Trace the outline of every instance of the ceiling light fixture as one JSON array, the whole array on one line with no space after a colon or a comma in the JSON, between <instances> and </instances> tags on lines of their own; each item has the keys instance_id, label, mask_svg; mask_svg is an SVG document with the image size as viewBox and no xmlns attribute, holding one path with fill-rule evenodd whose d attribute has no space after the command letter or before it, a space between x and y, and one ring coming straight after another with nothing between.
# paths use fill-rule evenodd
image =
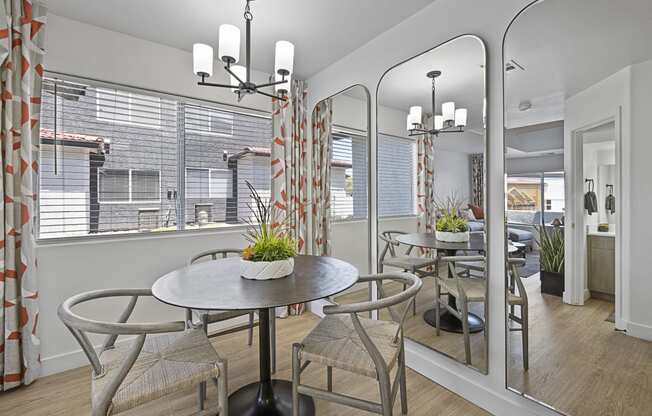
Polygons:
<instances>
[{"instance_id":1,"label":"ceiling light fixture","mask_svg":"<svg viewBox=\"0 0 652 416\"><path fill-rule=\"evenodd\" d=\"M422 108L419 106L411 106L407 118L407 129L409 132L409 136L413 136L425 134L429 134L437 136L441 133L462 133L467 124L468 112L466 108L461 108L455 109L455 102L446 102L442 104L442 114L438 116L435 112L436 108L436 79L441 75L441 71L430 71L425 75L432 80L432 93L431 100L433 119L433 129L425 129L422 120Z\"/></svg>"},{"instance_id":2,"label":"ceiling light fixture","mask_svg":"<svg viewBox=\"0 0 652 416\"><path fill-rule=\"evenodd\" d=\"M230 88L238 97L239 102L245 95L258 93L273 98L287 100L294 60L294 44L283 40L276 42L275 53L275 81L256 85L251 79L251 24L253 17L250 8L250 2L255 0L246 0L244 15L246 23L245 66L235 65L239 60L240 52L240 28L229 24L222 24L219 28L219 42L218 51L219 59L225 64L224 68L230 76L230 84L207 83L205 79L213 75L213 47L198 42L193 45L193 72L202 79L197 85L213 87ZM262 91L259 88L274 86L278 95Z\"/></svg>"}]
</instances>

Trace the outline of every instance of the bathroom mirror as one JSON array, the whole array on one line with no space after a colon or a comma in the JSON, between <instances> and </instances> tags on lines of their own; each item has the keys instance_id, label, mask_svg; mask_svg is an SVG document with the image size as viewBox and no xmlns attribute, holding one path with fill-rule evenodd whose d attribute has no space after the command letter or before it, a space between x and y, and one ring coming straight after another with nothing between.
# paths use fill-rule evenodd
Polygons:
<instances>
[{"instance_id":1,"label":"bathroom mirror","mask_svg":"<svg viewBox=\"0 0 652 416\"><path fill-rule=\"evenodd\" d=\"M368 127L370 104L369 94L366 88L360 85L356 85L319 102L313 110L312 121L313 127L317 123L324 128L323 134L330 134L330 177L331 255L355 265L362 275L371 272L369 233L369 169L370 152ZM355 285L342 295L361 288Z\"/></svg>"},{"instance_id":2,"label":"bathroom mirror","mask_svg":"<svg viewBox=\"0 0 652 416\"><path fill-rule=\"evenodd\" d=\"M378 271L388 272L405 270L416 274L422 278L424 285L406 319L404 334L408 339L482 371L487 372L487 333L485 324L487 305L485 262L486 255L484 158L485 154L485 49L481 40L473 36L461 36L390 68L380 80L377 91L377 166L378 240ZM388 285L383 289L388 295L398 288ZM380 319L390 319L381 313ZM472 256L466 259L454 257Z\"/></svg>"},{"instance_id":3,"label":"bathroom mirror","mask_svg":"<svg viewBox=\"0 0 652 416\"><path fill-rule=\"evenodd\" d=\"M652 104L652 4L649 0L549 0L533 2L514 19L507 31L504 44L505 157L507 262L506 266L507 388L567 415L650 415L652 363L652 317L650 306L652 287L648 263L651 231L648 217L651 168L650 162L649 117Z\"/></svg>"}]
</instances>

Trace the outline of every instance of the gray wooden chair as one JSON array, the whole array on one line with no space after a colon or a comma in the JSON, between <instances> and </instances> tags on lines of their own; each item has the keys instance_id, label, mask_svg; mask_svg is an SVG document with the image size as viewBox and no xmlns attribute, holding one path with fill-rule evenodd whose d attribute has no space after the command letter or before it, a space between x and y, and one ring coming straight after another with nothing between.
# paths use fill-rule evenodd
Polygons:
<instances>
[{"instance_id":1,"label":"gray wooden chair","mask_svg":"<svg viewBox=\"0 0 652 416\"><path fill-rule=\"evenodd\" d=\"M407 234L401 231L388 231L380 232L379 237L385 244L380 256L378 271L383 274L384 266L390 266L416 275L421 278L429 276L434 276L438 271L436 258L423 257L419 257L411 255L414 246L409 246L404 254L397 254L397 248L401 243L393 237L396 235ZM413 315L416 315L416 300L413 304ZM402 288L405 290L405 286Z\"/></svg>"},{"instance_id":2,"label":"gray wooden chair","mask_svg":"<svg viewBox=\"0 0 652 416\"><path fill-rule=\"evenodd\" d=\"M104 416L118 414L148 402L193 386L198 386L211 380L216 384L218 391L218 410L220 415L228 415L227 372L227 362L220 357L200 328L189 327L182 321L155 323L127 323L139 297L151 295L151 289L104 289L79 294L64 301L58 309L58 316L80 345L92 367L91 403L93 416ZM80 316L71 310L77 305L99 299L113 297L130 297L127 306L115 323L88 319ZM97 353L88 337L88 333L108 335ZM115 344L119 335L135 336L134 340ZM199 395L199 409L204 409L204 396Z\"/></svg>"},{"instance_id":3,"label":"gray wooden chair","mask_svg":"<svg viewBox=\"0 0 652 416\"><path fill-rule=\"evenodd\" d=\"M237 327L233 330L221 331L220 335L247 329L248 331L248 345L251 346L253 339L254 317L255 311L220 311L216 310L212 311L194 310L187 309L187 320L193 321L196 316L201 322L206 334L208 334L208 324L224 321L242 316L248 315L249 318L247 327ZM215 260L219 258L226 258L231 255L236 256L240 256L242 251L239 249L225 249L217 249L205 251L191 257L189 265L206 259ZM271 348L271 370L274 374L276 370L276 356L275 327L276 315L273 309L270 312L270 326Z\"/></svg>"},{"instance_id":4,"label":"gray wooden chair","mask_svg":"<svg viewBox=\"0 0 652 416\"><path fill-rule=\"evenodd\" d=\"M394 273L360 277L359 282L377 282L381 299L346 305L326 305L323 310L326 316L301 342L293 345L292 361L293 379L293 416L299 416L298 399L300 393L386 416L390 416L397 393L400 389L402 413L407 415L407 401L405 359L403 336L403 324L409 309L422 285L421 280L413 274L405 273ZM333 367L377 379L379 384L381 402L377 403L333 392ZM318 363L327 367L327 390L301 384L300 376L310 363ZM366 312L388 308L393 321L372 320L358 315ZM406 289L392 296L385 296L382 283L389 280L406 285ZM390 371L396 369L393 384L390 379ZM400 310L401 304L405 304L404 309Z\"/></svg>"},{"instance_id":5,"label":"gray wooden chair","mask_svg":"<svg viewBox=\"0 0 652 416\"><path fill-rule=\"evenodd\" d=\"M517 323L521 326L514 328L508 325L509 332L519 331L522 332L522 351L524 372L529 369L529 337L528 300L528 296L522 281L518 267L525 265L525 259L519 258L511 258L508 260L509 272L509 280L506 293L507 303L509 307L508 314L508 319ZM520 316L516 314L515 309L517 305L520 310Z\"/></svg>"},{"instance_id":6,"label":"gray wooden chair","mask_svg":"<svg viewBox=\"0 0 652 416\"><path fill-rule=\"evenodd\" d=\"M449 272L447 277L437 276L435 280L435 319L436 335L439 336L440 332L440 310L442 306L462 322L464 346L465 348L465 362L470 365L472 361L471 354L470 334L468 322L469 304L476 302L484 304L486 299L486 280L483 278L478 278L461 275L468 272L468 265L473 264L475 269L480 269L479 263L484 268L485 257L481 256L449 256L447 257L442 257L442 261L447 261L449 268ZM449 294L456 298L456 308L449 305L448 301L441 298L442 288ZM466 264L462 272L458 271L457 262ZM484 340L486 349L487 338L485 335Z\"/></svg>"}]
</instances>

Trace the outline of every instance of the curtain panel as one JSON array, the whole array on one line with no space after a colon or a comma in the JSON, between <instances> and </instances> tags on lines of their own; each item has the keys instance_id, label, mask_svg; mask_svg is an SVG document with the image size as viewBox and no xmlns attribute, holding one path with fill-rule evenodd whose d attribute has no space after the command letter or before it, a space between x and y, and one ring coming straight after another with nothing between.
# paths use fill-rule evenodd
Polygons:
<instances>
[{"instance_id":1,"label":"curtain panel","mask_svg":"<svg viewBox=\"0 0 652 416\"><path fill-rule=\"evenodd\" d=\"M0 326L0 388L4 391L33 382L40 374L40 342L37 336L38 311L38 292L33 231L34 205L36 198L35 181L38 170L39 126L41 85L43 73L43 43L46 9L38 3L28 0L3 0L0 4L4 17L0 23L0 80L1 114L0 129L2 176L1 186L3 195L0 252Z\"/></svg>"},{"instance_id":2,"label":"curtain panel","mask_svg":"<svg viewBox=\"0 0 652 416\"><path fill-rule=\"evenodd\" d=\"M332 98L320 102L315 108L312 117L312 199L311 203L312 219L312 254L319 255L331 255L331 204L330 186L331 182L332 122Z\"/></svg>"},{"instance_id":3,"label":"curtain panel","mask_svg":"<svg viewBox=\"0 0 652 416\"><path fill-rule=\"evenodd\" d=\"M434 171L433 138L429 135L420 135L417 139L417 228L419 232L424 232L429 233L434 231L436 220L436 216L434 198Z\"/></svg>"},{"instance_id":4,"label":"curtain panel","mask_svg":"<svg viewBox=\"0 0 652 416\"><path fill-rule=\"evenodd\" d=\"M484 155L480 153L481 154L473 154L470 156L471 160L471 204L479 207L483 207L484 201Z\"/></svg>"},{"instance_id":5,"label":"curtain panel","mask_svg":"<svg viewBox=\"0 0 652 416\"><path fill-rule=\"evenodd\" d=\"M273 137L271 149L271 203L276 211L282 213L276 217L278 222L273 226L280 226L283 221L293 238L297 240L299 253L307 254L306 238L307 224L308 188L307 180L309 162L307 158L307 114L306 107L307 91L303 81L293 79L290 91L290 98L286 101L272 99L272 119Z\"/></svg>"}]
</instances>

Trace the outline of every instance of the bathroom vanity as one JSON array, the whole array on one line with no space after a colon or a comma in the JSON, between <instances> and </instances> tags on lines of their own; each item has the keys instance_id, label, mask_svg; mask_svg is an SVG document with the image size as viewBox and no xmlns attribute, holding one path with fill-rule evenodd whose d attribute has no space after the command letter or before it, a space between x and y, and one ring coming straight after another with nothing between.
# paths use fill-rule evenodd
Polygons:
<instances>
[{"instance_id":1,"label":"bathroom vanity","mask_svg":"<svg viewBox=\"0 0 652 416\"><path fill-rule=\"evenodd\" d=\"M589 230L587 237L588 267L588 288L592 297L612 301L614 301L615 289L615 231L601 232L594 230Z\"/></svg>"}]
</instances>

